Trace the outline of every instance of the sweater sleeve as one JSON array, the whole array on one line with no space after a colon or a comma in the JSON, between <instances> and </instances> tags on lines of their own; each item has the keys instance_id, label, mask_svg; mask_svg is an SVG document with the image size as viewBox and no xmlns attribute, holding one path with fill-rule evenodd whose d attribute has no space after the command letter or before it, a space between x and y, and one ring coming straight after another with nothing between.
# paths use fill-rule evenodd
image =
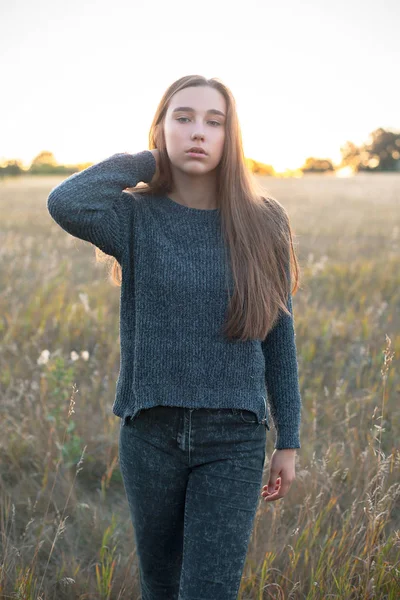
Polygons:
<instances>
[{"instance_id":1,"label":"sweater sleeve","mask_svg":"<svg viewBox=\"0 0 400 600\"><path fill-rule=\"evenodd\" d=\"M295 337L295 332L291 292L289 292L287 307L290 312L291 316L282 312L276 324L261 343L265 360L267 396L271 414L277 434L274 449L301 448L300 439L301 410L302 404L299 387L297 353Z\"/></svg>"},{"instance_id":2,"label":"sweater sleeve","mask_svg":"<svg viewBox=\"0 0 400 600\"><path fill-rule=\"evenodd\" d=\"M124 235L124 225L127 221L127 211L132 204L133 199L132 195L122 191L126 188L136 186L138 182L150 182L156 170L156 159L149 149L135 154L125 153L117 153L67 178L50 191L47 201L47 208L51 216L62 229L76 237L94 244L104 252L115 257L120 263L125 244Z\"/></svg>"}]
</instances>

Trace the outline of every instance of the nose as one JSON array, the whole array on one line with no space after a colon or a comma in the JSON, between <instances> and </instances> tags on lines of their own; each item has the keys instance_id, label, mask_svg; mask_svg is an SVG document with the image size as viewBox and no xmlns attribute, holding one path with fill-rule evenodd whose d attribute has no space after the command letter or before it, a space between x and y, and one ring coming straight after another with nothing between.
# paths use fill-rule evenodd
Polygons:
<instances>
[{"instance_id":1,"label":"nose","mask_svg":"<svg viewBox=\"0 0 400 600\"><path fill-rule=\"evenodd\" d=\"M195 133L192 134L192 139L204 139L204 134L199 132Z\"/></svg>"}]
</instances>

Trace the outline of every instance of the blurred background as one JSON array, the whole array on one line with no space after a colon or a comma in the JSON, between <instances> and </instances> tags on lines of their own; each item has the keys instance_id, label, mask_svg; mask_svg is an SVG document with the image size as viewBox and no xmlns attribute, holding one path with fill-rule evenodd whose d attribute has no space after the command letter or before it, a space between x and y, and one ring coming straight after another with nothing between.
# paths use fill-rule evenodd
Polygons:
<instances>
[{"instance_id":1,"label":"blurred background","mask_svg":"<svg viewBox=\"0 0 400 600\"><path fill-rule=\"evenodd\" d=\"M288 0L284 3L250 0L243 5L205 0L196 6L177 1L148 3L98 0L94 3L71 0L67 3L45 0L30 4L27 0L16 0L1 7L0 38L1 75L4 86L0 101L0 159L3 170L10 161L21 170L96 162L120 150L135 152L147 147L148 130L157 105L168 85L183 75L194 74L220 78L230 87L236 99L242 129L245 155L262 173L291 175L303 171L338 171L343 168L400 171L400 81L396 74L400 52L398 41L400 6L398 0L362 0L329 2Z\"/></svg>"},{"instance_id":2,"label":"blurred background","mask_svg":"<svg viewBox=\"0 0 400 600\"><path fill-rule=\"evenodd\" d=\"M238 600L394 599L400 597L400 400L400 163L399 2L395 0L272 2L158 2L12 1L0 5L0 599L139 599L138 565L133 532L118 461L119 419L111 412L120 364L119 331L120 291L96 257L93 246L62 231L48 214L46 202L51 189L71 174L118 152L137 152L148 148L148 130L161 95L173 81L189 73L221 78L236 98L247 164L265 190L283 204L289 215L302 278L293 303L302 402L301 449L296 452L296 477L286 498L267 504L261 497ZM267 483L275 433L270 419L263 485Z\"/></svg>"}]
</instances>

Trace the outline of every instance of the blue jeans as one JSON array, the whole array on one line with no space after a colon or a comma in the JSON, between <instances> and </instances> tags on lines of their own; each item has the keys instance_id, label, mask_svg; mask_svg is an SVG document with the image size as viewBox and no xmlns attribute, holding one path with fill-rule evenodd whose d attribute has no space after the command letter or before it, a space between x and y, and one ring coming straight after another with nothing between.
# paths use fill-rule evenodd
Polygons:
<instances>
[{"instance_id":1,"label":"blue jeans","mask_svg":"<svg viewBox=\"0 0 400 600\"><path fill-rule=\"evenodd\" d=\"M197 409L159 405L151 408L140 410L133 419L121 420L119 446L119 460L131 516L137 553L142 600L237 600L238 593L261 491L266 449L266 427L252 411L237 409Z\"/></svg>"}]
</instances>

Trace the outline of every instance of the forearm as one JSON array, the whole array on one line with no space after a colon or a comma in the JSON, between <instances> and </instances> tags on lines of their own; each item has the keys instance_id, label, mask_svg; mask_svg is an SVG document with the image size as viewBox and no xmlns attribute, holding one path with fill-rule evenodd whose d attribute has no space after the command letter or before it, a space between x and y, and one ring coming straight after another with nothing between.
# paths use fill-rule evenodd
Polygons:
<instances>
[{"instance_id":1,"label":"forearm","mask_svg":"<svg viewBox=\"0 0 400 600\"><path fill-rule=\"evenodd\" d=\"M275 449L296 448L301 448L300 439L301 407L302 403L299 387L297 355L291 293L289 296L287 306L291 316L282 313L278 322L262 343L265 360L265 376L268 399L271 414L277 434L275 445Z\"/></svg>"},{"instance_id":2,"label":"forearm","mask_svg":"<svg viewBox=\"0 0 400 600\"><path fill-rule=\"evenodd\" d=\"M47 207L51 216L64 230L78 238L86 240L103 249L110 254L119 255L121 251L122 236L121 225L124 210L128 202L132 202L132 196L122 193L125 188L136 186L140 181L147 182L151 181L156 168L156 161L149 149L135 154L123 153L115 154L108 158L72 175L51 190L47 200Z\"/></svg>"}]
</instances>

